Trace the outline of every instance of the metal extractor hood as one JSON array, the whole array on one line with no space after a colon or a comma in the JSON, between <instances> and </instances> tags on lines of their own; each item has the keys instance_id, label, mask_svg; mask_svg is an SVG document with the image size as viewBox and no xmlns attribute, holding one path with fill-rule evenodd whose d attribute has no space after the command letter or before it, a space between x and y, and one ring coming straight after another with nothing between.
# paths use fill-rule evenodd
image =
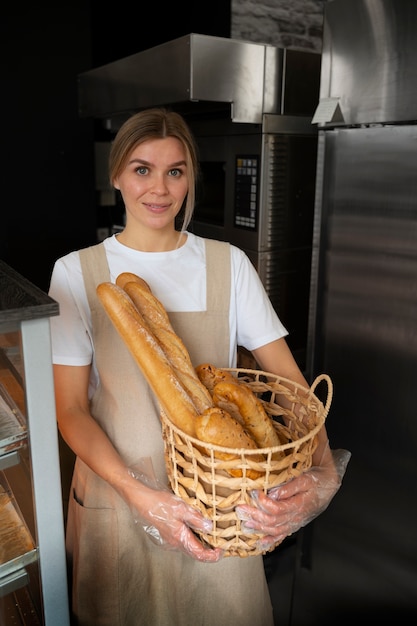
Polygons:
<instances>
[{"instance_id":1,"label":"metal extractor hood","mask_svg":"<svg viewBox=\"0 0 417 626\"><path fill-rule=\"evenodd\" d=\"M302 115L317 105L318 92L307 95L310 86L316 85L320 69L320 55L308 52L283 49L268 45L198 34L190 34L78 75L79 100L79 113L81 117L108 118L122 117L138 110L153 106L183 105L198 106L220 103L229 106L231 121L246 123L261 123L263 113L278 114Z\"/></svg>"}]
</instances>

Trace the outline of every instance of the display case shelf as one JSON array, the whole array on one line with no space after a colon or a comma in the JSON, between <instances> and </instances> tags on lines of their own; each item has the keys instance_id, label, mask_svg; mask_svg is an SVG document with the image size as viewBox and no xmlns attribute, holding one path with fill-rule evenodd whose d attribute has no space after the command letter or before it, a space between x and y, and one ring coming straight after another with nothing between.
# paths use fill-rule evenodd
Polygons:
<instances>
[{"instance_id":1,"label":"display case shelf","mask_svg":"<svg viewBox=\"0 0 417 626\"><path fill-rule=\"evenodd\" d=\"M32 586L40 596L32 605L36 610L36 622L48 626L69 626L69 615L64 534L64 524L58 441L53 382L50 333L50 317L59 313L58 303L0 260L0 596L7 596L13 592L16 596L30 598Z\"/></svg>"}]
</instances>

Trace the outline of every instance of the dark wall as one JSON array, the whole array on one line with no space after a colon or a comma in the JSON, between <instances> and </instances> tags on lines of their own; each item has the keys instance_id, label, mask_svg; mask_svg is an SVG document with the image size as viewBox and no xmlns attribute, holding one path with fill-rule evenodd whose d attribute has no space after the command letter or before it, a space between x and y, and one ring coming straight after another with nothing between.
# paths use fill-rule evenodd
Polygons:
<instances>
[{"instance_id":1,"label":"dark wall","mask_svg":"<svg viewBox=\"0 0 417 626\"><path fill-rule=\"evenodd\" d=\"M122 2L106 12L97 0L64 0L59 3L5 3L0 24L1 57L0 64L2 87L1 109L2 157L0 248L0 258L41 288L47 290L53 263L59 255L96 242L96 217L93 156L94 120L83 120L78 117L77 100L77 74L191 32L230 37L230 2L214 0L204 13L204 7L197 13L198 3L185 2L161 7Z\"/></svg>"},{"instance_id":2,"label":"dark wall","mask_svg":"<svg viewBox=\"0 0 417 626\"><path fill-rule=\"evenodd\" d=\"M231 27L231 0L212 0L208 3L201 3L194 0L185 0L168 3L148 2L143 4L124 2L117 5L117 10L112 9L111 14L103 13L103 2L98 0L91 0L92 10L92 44L93 66L96 67L190 33L196 33L226 37L230 37Z\"/></svg>"},{"instance_id":3,"label":"dark wall","mask_svg":"<svg viewBox=\"0 0 417 626\"><path fill-rule=\"evenodd\" d=\"M77 109L76 75L91 66L91 24L89 3L69 0L65 3L29 3L8 3L4 5L0 22L2 96L1 101L2 143L3 149L0 248L0 255L6 262L43 289L47 288L52 262L57 256L74 246L85 244L92 239L94 231L94 217L90 210L92 198L89 192L92 167L90 151L91 123L78 120Z\"/></svg>"}]
</instances>

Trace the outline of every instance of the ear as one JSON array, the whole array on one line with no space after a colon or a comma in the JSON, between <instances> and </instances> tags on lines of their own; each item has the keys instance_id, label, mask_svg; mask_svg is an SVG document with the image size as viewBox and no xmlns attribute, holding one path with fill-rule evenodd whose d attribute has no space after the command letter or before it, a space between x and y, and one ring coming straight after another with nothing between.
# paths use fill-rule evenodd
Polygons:
<instances>
[{"instance_id":1,"label":"ear","mask_svg":"<svg viewBox=\"0 0 417 626\"><path fill-rule=\"evenodd\" d=\"M116 177L112 182L112 184L115 189L120 190L120 186L119 185L118 180Z\"/></svg>"}]
</instances>

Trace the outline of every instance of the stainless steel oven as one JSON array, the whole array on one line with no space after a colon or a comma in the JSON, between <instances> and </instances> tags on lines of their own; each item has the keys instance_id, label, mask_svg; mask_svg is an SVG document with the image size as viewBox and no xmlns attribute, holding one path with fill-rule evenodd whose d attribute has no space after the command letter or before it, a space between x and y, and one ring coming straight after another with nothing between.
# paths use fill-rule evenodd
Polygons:
<instances>
[{"instance_id":1,"label":"stainless steel oven","mask_svg":"<svg viewBox=\"0 0 417 626\"><path fill-rule=\"evenodd\" d=\"M307 321L312 243L312 233L317 144L316 135L303 118L269 115L264 117L262 127L213 121L193 126L200 150L201 182L191 229L198 234L229 241L244 249L257 269L274 306L290 333L290 345L304 365L307 336Z\"/></svg>"},{"instance_id":2,"label":"stainless steel oven","mask_svg":"<svg viewBox=\"0 0 417 626\"><path fill-rule=\"evenodd\" d=\"M319 99L320 54L279 48L274 46L196 34L191 34L79 75L79 115L98 118L110 134L133 112L151 106L167 106L182 113L192 129L198 144L201 169L194 219L190 227L196 234L229 241L245 250L259 273L274 306L290 333L289 343L300 365L304 368L307 337L317 143L317 129L311 122Z\"/></svg>"}]
</instances>

